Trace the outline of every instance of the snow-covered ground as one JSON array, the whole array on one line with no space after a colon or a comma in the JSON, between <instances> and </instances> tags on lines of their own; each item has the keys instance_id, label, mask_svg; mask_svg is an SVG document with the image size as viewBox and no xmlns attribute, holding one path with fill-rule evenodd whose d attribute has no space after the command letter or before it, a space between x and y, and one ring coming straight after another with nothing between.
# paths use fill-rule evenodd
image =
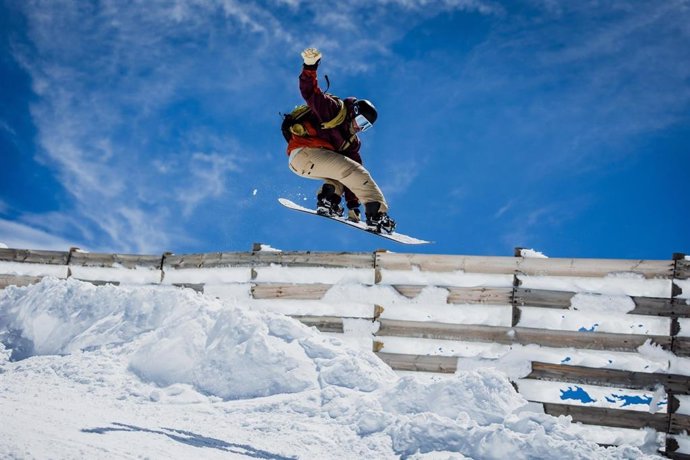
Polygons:
<instances>
[{"instance_id":1,"label":"snow-covered ground","mask_svg":"<svg viewBox=\"0 0 690 460\"><path fill-rule=\"evenodd\" d=\"M221 300L189 290L165 286L97 286L75 280L48 277L38 284L22 288L10 287L0 293L0 456L4 458L438 458L618 458L635 459L650 456L633 447L602 448L581 438L568 419L539 414L514 390L505 374L489 369L462 370L445 379L395 374L371 352L350 345L348 341L324 335L286 316L263 310L261 304L230 297ZM656 447L650 434L648 453Z\"/></svg>"}]
</instances>

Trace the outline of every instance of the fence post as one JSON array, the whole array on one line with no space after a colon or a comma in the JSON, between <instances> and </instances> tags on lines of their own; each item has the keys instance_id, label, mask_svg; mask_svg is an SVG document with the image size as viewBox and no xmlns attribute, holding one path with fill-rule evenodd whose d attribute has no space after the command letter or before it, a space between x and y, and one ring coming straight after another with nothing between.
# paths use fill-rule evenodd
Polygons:
<instances>
[{"instance_id":1,"label":"fence post","mask_svg":"<svg viewBox=\"0 0 690 460\"><path fill-rule=\"evenodd\" d=\"M675 396L672 390L666 387L667 400L668 423L667 426L665 455L670 457L676 452L679 447L679 443L672 435L674 420L674 415L679 407L679 401ZM672 258L674 263L673 264L672 286L671 293L671 303L674 307L678 302L677 297L682 294L682 290L674 281L687 278L684 271L681 275L681 268L686 269L685 254L681 253L674 253ZM678 316L673 310L670 317L671 321L669 334L670 336L670 351L675 354L677 349L677 336L680 331L680 324L678 320Z\"/></svg>"},{"instance_id":2,"label":"fence post","mask_svg":"<svg viewBox=\"0 0 690 460\"><path fill-rule=\"evenodd\" d=\"M518 277L519 270L516 268L513 274L513 278L511 298L511 327L515 327L519 323L521 315L521 311L517 303L516 296L517 292L517 288L520 287L521 283L520 279ZM514 250L514 257L522 257L522 248L517 246Z\"/></svg>"}]
</instances>

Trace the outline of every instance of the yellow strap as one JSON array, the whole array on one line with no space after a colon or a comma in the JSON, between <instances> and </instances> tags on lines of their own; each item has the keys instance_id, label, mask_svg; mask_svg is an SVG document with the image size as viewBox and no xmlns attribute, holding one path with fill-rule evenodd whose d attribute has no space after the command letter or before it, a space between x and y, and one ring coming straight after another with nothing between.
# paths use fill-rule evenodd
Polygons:
<instances>
[{"instance_id":1,"label":"yellow strap","mask_svg":"<svg viewBox=\"0 0 690 460\"><path fill-rule=\"evenodd\" d=\"M330 129L334 128L339 125L344 121L346 117L347 111L344 101L340 99L336 99L340 106L338 114L331 120L327 122L322 123L321 126L322 129Z\"/></svg>"}]
</instances>

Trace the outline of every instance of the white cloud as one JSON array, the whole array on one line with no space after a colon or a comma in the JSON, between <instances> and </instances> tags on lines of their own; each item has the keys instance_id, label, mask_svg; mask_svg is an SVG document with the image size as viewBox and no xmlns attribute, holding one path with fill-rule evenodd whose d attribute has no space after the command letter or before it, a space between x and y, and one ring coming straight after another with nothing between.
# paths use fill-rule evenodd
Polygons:
<instances>
[{"instance_id":1,"label":"white cloud","mask_svg":"<svg viewBox=\"0 0 690 460\"><path fill-rule=\"evenodd\" d=\"M275 83L289 65L299 62L299 49L311 42L331 52L333 67L347 74L369 70L376 57L390 57L390 46L421 20L449 10L474 10L489 13L491 3L467 0L437 2L395 0L376 7L362 0L329 5L319 1L275 0L265 6L233 0L202 0L132 3L105 1L86 8L78 3L29 0L18 6L26 13L29 45L16 42L13 54L30 75L37 97L31 108L41 148L40 161L52 170L73 201L62 205L79 226L62 229L85 237L90 243L116 250L148 251L185 238L184 224L207 199L238 200L246 187L233 187L243 179L239 164L261 167L237 125L214 126L214 117L241 120L253 116L266 117L267 110L274 110L276 96L283 88ZM409 167L393 171L389 193L399 193L408 187L417 174ZM348 31L346 41L332 31L340 26ZM226 152L243 152L242 160ZM182 208L182 220L174 211ZM356 26L366 19L368 27Z\"/></svg>"},{"instance_id":2,"label":"white cloud","mask_svg":"<svg viewBox=\"0 0 690 460\"><path fill-rule=\"evenodd\" d=\"M21 223L0 219L0 241L11 248L22 249L32 249L55 250L67 251L70 247L79 246L81 242L73 240L68 240L48 232Z\"/></svg>"},{"instance_id":3,"label":"white cloud","mask_svg":"<svg viewBox=\"0 0 690 460\"><path fill-rule=\"evenodd\" d=\"M215 198L223 196L227 191L226 184L229 173L241 171L238 160L232 156L213 153L209 154L199 152L192 154L189 166L190 170L189 184L185 189L180 188L176 189L178 201L183 204L183 215L190 216L201 202L209 198Z\"/></svg>"}]
</instances>

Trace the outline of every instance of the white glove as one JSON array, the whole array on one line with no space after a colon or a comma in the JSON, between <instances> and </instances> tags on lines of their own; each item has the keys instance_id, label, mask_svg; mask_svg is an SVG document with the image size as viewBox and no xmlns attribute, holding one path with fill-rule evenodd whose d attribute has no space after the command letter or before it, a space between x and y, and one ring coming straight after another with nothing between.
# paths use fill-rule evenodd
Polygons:
<instances>
[{"instance_id":1,"label":"white glove","mask_svg":"<svg viewBox=\"0 0 690 460\"><path fill-rule=\"evenodd\" d=\"M304 64L309 65L314 65L318 63L322 56L320 51L315 48L306 48L301 54L304 60Z\"/></svg>"}]
</instances>

